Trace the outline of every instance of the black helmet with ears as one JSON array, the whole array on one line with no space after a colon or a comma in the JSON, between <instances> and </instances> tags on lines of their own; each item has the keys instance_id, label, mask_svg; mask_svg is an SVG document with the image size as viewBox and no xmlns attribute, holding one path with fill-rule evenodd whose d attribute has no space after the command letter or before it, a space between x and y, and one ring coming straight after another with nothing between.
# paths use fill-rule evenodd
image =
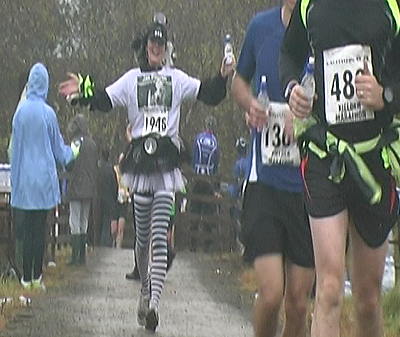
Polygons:
<instances>
[{"instance_id":1,"label":"black helmet with ears","mask_svg":"<svg viewBox=\"0 0 400 337\"><path fill-rule=\"evenodd\" d=\"M166 27L162 24L158 23L153 23L153 24L149 26L146 35L146 44L148 40L155 41L159 40L163 42L165 46L166 45L168 40L167 35L167 31Z\"/></svg>"},{"instance_id":2,"label":"black helmet with ears","mask_svg":"<svg viewBox=\"0 0 400 337\"><path fill-rule=\"evenodd\" d=\"M167 38L167 23L165 15L162 13L155 13L153 18L153 22L146 28L144 32L133 41L132 45L136 59L142 69L147 69L148 67L147 55L146 50L147 42L149 39L155 41L161 41L167 47L168 36Z\"/></svg>"}]
</instances>

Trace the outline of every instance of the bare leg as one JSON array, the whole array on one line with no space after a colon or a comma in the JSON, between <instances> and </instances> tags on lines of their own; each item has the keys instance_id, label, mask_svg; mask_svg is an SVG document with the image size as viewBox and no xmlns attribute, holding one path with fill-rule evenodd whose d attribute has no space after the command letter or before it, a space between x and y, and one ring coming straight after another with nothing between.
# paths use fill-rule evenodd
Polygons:
<instances>
[{"instance_id":1,"label":"bare leg","mask_svg":"<svg viewBox=\"0 0 400 337\"><path fill-rule=\"evenodd\" d=\"M343 286L345 270L345 250L348 225L348 212L345 210L334 216L320 219L310 218L310 222L315 256L317 285L314 314L311 331L311 337L339 337L340 333L339 324L341 311L343 300Z\"/></svg>"},{"instance_id":2,"label":"bare leg","mask_svg":"<svg viewBox=\"0 0 400 337\"><path fill-rule=\"evenodd\" d=\"M117 220L112 220L111 223L111 235L112 243L112 247L116 247L116 239L118 227L118 223Z\"/></svg>"},{"instance_id":3,"label":"bare leg","mask_svg":"<svg viewBox=\"0 0 400 337\"><path fill-rule=\"evenodd\" d=\"M314 268L306 268L288 262L286 268L285 307L285 324L281 337L290 337L294 336L299 337L306 337L306 321L307 307L315 278L315 272Z\"/></svg>"},{"instance_id":4,"label":"bare leg","mask_svg":"<svg viewBox=\"0 0 400 337\"><path fill-rule=\"evenodd\" d=\"M123 237L124 233L125 219L122 217L121 216L118 220L118 225L116 239L116 248L121 249L122 245Z\"/></svg>"},{"instance_id":5,"label":"bare leg","mask_svg":"<svg viewBox=\"0 0 400 337\"><path fill-rule=\"evenodd\" d=\"M255 299L253 311L254 328L255 336L258 337L275 337L279 318L280 307L283 299L284 283L284 274L282 257L279 253L275 255L265 255L257 258L254 263L258 293L258 297Z\"/></svg>"},{"instance_id":6,"label":"bare leg","mask_svg":"<svg viewBox=\"0 0 400 337\"><path fill-rule=\"evenodd\" d=\"M383 321L381 303L381 287L386 253L388 245L387 241L382 245L375 249L370 247L364 242L355 229L354 225L350 226L351 242L351 255L352 259L351 272L351 277L356 316L356 337L378 337L383 336Z\"/></svg>"}]
</instances>

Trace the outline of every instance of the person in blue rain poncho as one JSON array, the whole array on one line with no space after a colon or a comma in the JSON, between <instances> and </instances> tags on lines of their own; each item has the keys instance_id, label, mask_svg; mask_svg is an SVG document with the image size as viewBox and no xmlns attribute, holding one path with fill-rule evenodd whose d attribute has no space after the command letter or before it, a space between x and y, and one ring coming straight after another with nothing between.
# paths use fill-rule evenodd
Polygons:
<instances>
[{"instance_id":1,"label":"person in blue rain poncho","mask_svg":"<svg viewBox=\"0 0 400 337\"><path fill-rule=\"evenodd\" d=\"M42 274L42 265L45 246L45 236L47 212L60 202L60 191L57 170L57 163L65 166L77 156L80 148L65 146L60 130L55 112L46 102L49 86L49 76L46 68L42 63L37 63L31 68L28 79L26 99L18 106L13 118L12 124L11 167L11 206L20 211L23 217L24 242L23 247L23 275L20 282L24 288L36 288L45 290Z\"/></svg>"}]
</instances>

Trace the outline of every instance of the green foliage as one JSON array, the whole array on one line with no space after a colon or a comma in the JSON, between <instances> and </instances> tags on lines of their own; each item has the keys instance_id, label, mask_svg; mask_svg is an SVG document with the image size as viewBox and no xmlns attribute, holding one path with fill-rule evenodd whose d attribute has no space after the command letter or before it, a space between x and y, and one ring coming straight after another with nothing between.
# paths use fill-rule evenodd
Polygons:
<instances>
[{"instance_id":1,"label":"green foliage","mask_svg":"<svg viewBox=\"0 0 400 337\"><path fill-rule=\"evenodd\" d=\"M400 289L397 285L397 287L393 289L389 292L383 295L383 300L382 298L383 306L383 313L385 324L385 331L387 331L386 336L400 336Z\"/></svg>"},{"instance_id":2,"label":"green foliage","mask_svg":"<svg viewBox=\"0 0 400 337\"><path fill-rule=\"evenodd\" d=\"M26 73L35 62L40 61L45 63L49 69L51 84L48 100L57 112L62 131L67 141L66 127L68 122L80 109L73 108L57 95L57 85L65 79L68 71L75 72L90 73L99 88L110 84L135 64L133 59L132 42L151 21L155 12L164 12L167 16L170 28L170 35L177 49L178 59L176 65L191 75L203 79L217 73L222 60L223 38L227 33L231 34L236 54L238 56L248 21L257 12L279 4L279 0L262 1L258 0L232 0L228 1L216 0L166 0L140 1L118 0L102 1L80 0L60 0L56 1L42 0L0 0L0 28L3 34L0 40L1 60L0 74L2 79L0 83L2 108L0 128L0 162L7 161L6 150L10 135L12 118L19 96L17 83L21 73ZM221 173L225 181L230 179L235 158L234 143L235 137L248 135L244 120L244 116L233 101L232 95L229 91L227 97L216 109L199 102L183 105L181 121L181 133L190 144L196 133L204 129L204 118L210 113L215 115L218 121L217 133L222 146ZM91 132L100 145L110 147L113 160L125 145L124 133L127 121L126 111L115 111L107 115L87 112Z\"/></svg>"}]
</instances>

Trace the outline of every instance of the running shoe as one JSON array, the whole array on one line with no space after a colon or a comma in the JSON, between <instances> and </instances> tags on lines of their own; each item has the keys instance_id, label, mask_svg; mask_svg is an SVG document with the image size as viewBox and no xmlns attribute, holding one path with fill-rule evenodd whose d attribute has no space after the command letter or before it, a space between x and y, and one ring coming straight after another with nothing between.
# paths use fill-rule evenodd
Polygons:
<instances>
[{"instance_id":1,"label":"running shoe","mask_svg":"<svg viewBox=\"0 0 400 337\"><path fill-rule=\"evenodd\" d=\"M140 276L136 264L132 272L125 275L127 280L140 280Z\"/></svg>"},{"instance_id":2,"label":"running shoe","mask_svg":"<svg viewBox=\"0 0 400 337\"><path fill-rule=\"evenodd\" d=\"M146 325L146 320L147 314L149 310L150 295L145 295L141 294L139 301L139 303L137 313L137 320L139 325L144 326Z\"/></svg>"},{"instance_id":3,"label":"running shoe","mask_svg":"<svg viewBox=\"0 0 400 337\"><path fill-rule=\"evenodd\" d=\"M155 332L156 329L159 323L159 316L157 310L153 308L150 308L146 316L146 320L145 329L151 331Z\"/></svg>"}]
</instances>

